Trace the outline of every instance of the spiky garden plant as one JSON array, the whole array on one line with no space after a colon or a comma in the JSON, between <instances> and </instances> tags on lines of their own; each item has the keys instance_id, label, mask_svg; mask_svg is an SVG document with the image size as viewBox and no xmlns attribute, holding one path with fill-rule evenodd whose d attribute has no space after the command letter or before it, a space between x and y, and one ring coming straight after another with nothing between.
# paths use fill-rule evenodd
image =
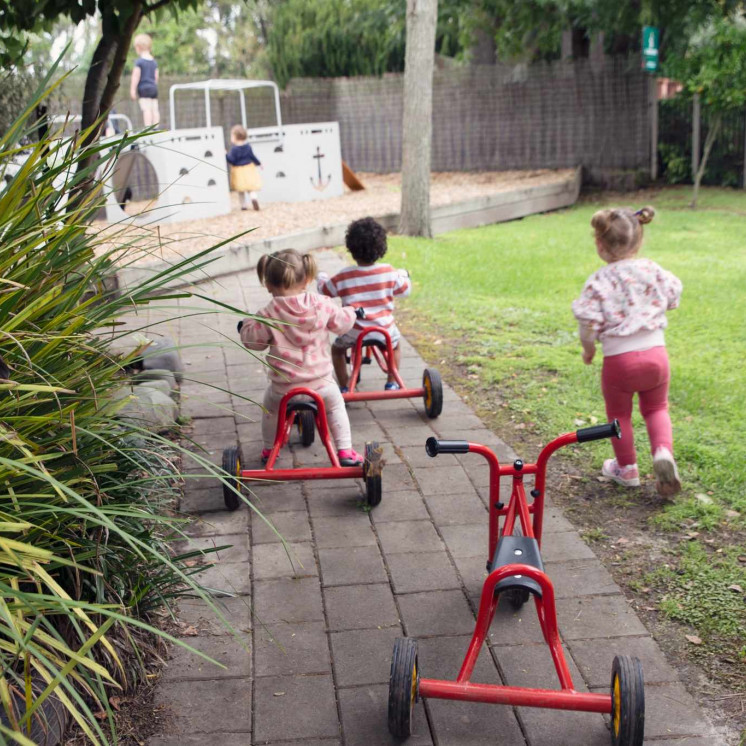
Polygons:
<instances>
[{"instance_id":1,"label":"spiky garden plant","mask_svg":"<svg viewBox=\"0 0 746 746\"><path fill-rule=\"evenodd\" d=\"M114 270L113 256L129 249L107 235L106 245L89 223L102 202L101 192L84 194L73 206L65 201L89 172L76 172L85 133L66 138L54 134L26 148L20 168L10 166L21 154L20 142L28 116L48 88L32 98L24 115L0 139L0 380L0 666L0 739L27 743L49 696L62 705L92 743L116 742L109 696L138 678L138 650L143 630L169 637L147 626L151 611L184 593L200 593L185 557L172 557L167 544L174 522L161 511L174 494L175 475L169 441L118 421L111 394L122 382L122 361L109 354L107 333L125 313L141 306L173 279L210 261L207 252L157 275L121 296L106 288Z\"/></svg>"}]
</instances>

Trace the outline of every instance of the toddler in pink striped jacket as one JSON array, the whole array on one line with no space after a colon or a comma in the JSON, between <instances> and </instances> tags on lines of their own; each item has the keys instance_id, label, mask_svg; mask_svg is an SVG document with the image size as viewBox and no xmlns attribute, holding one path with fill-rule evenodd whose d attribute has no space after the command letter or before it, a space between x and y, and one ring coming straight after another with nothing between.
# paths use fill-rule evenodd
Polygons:
<instances>
[{"instance_id":1,"label":"toddler in pink striped jacket","mask_svg":"<svg viewBox=\"0 0 746 746\"><path fill-rule=\"evenodd\" d=\"M365 318L357 318L352 330L337 337L332 346L332 360L339 385L343 393L348 390L349 374L346 359L346 350L354 346L361 332L367 328L376 327L385 328L391 336L396 366L399 367L401 355L399 345L400 333L394 322L394 298L408 296L412 289L407 270L398 270L388 264L377 262L387 253L387 239L385 229L372 218L368 217L351 222L346 233L346 246L356 263L342 270L330 278L326 273L318 273L318 291L323 295L341 298L343 306L365 309ZM393 390L400 388L390 373L384 389ZM365 338L383 340L381 335L371 334Z\"/></svg>"}]
</instances>

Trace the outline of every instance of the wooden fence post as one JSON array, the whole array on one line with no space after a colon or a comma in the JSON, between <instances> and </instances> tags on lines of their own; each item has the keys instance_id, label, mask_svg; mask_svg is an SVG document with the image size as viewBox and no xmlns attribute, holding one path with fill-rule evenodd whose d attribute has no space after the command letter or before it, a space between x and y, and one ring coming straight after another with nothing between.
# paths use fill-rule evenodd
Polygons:
<instances>
[{"instance_id":1,"label":"wooden fence post","mask_svg":"<svg viewBox=\"0 0 746 746\"><path fill-rule=\"evenodd\" d=\"M692 178L695 179L699 168L700 157L701 119L701 102L699 93L695 93L693 98L692 119L692 156L691 160Z\"/></svg>"}]
</instances>

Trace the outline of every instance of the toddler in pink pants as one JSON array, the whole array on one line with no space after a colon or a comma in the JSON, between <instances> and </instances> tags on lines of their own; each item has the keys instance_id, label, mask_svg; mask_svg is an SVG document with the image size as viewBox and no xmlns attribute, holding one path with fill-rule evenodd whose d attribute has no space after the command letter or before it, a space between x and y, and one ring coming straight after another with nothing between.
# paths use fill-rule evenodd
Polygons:
<instances>
[{"instance_id":1,"label":"toddler in pink pants","mask_svg":"<svg viewBox=\"0 0 746 746\"><path fill-rule=\"evenodd\" d=\"M591 219L598 254L607 264L589 277L579 298L572 303L573 312L578 321L584 362L590 365L595 354L596 340L601 340L604 356L601 381L608 419L619 419L623 438L613 441L615 458L604 461L602 474L620 484L632 487L640 485L631 421L633 396L637 394L650 441L657 489L662 497L671 497L680 491L681 484L673 452L672 426L668 410L668 394L670 371L663 330L667 327L666 311L678 307L682 288L680 280L651 260L637 256L644 236L642 226L653 219L655 212L651 206L636 212L625 208L607 209L596 212Z\"/></svg>"},{"instance_id":2,"label":"toddler in pink pants","mask_svg":"<svg viewBox=\"0 0 746 746\"><path fill-rule=\"evenodd\" d=\"M258 278L274 298L255 315L264 319L248 318L239 324L240 339L247 348L257 351L269 349L267 359L270 384L265 393L262 426L263 445L262 460L267 461L275 436L279 404L283 396L294 387L305 387L317 392L323 400L329 427L342 467L363 464L363 456L352 449L350 425L343 398L333 377L329 341L329 332L340 335L350 331L356 319L355 307L338 307L331 299L308 292L308 286L316 276L316 265L312 255L302 255L293 248L260 257L257 267Z\"/></svg>"}]
</instances>

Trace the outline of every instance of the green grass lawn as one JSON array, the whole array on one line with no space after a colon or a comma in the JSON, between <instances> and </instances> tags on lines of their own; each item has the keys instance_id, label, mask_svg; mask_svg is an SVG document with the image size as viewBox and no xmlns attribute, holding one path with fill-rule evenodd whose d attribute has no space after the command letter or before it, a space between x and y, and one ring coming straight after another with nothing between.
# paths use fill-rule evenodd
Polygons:
<instances>
[{"instance_id":1,"label":"green grass lawn","mask_svg":"<svg viewBox=\"0 0 746 746\"><path fill-rule=\"evenodd\" d=\"M471 383L480 400L469 399L482 414L500 412L540 440L585 424L606 421L600 386L601 349L592 367L583 365L571 305L589 275L600 266L588 222L599 203L584 202L569 210L482 228L455 232L432 240L392 237L388 258L392 264L410 269L414 284L413 296L400 304L403 328L414 336L431 362L450 355L466 369L465 390ZM729 546L723 537L743 537L746 513L746 399L744 392L746 353L746 192L706 188L698 211L687 210L690 189L669 189L645 198L657 208L656 219L645 228L644 253L681 278L684 287L681 308L668 314L667 343L672 367L671 404L676 454L686 488L675 504L655 511L654 531L677 531L687 520L708 536L720 536L721 582L745 586L744 547ZM668 614L685 614L700 603L691 591L691 577L682 573L690 587L671 591ZM596 475L603 458L611 455L611 446L603 441L582 451L585 473ZM641 474L650 473L651 459L645 429L638 413L635 425ZM724 610L722 634L732 633L734 616L744 623L742 596L734 612ZM695 627L706 633L714 621L710 619ZM500 434L510 442L510 429Z\"/></svg>"}]
</instances>

